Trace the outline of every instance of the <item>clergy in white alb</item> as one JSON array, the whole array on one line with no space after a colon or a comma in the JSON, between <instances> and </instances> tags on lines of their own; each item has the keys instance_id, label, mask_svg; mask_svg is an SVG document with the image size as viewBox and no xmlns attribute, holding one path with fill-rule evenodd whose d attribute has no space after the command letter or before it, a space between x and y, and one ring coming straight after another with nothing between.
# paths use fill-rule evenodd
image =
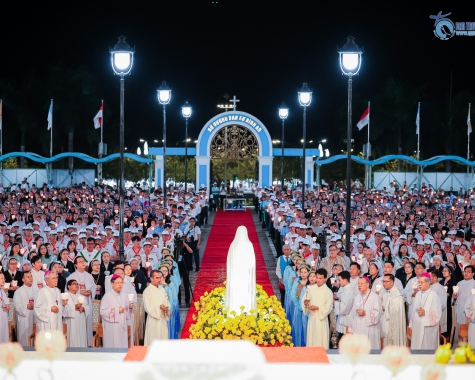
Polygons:
<instances>
[{"instance_id":1,"label":"clergy in white alb","mask_svg":"<svg viewBox=\"0 0 475 380\"><path fill-rule=\"evenodd\" d=\"M45 285L45 278L44 280L45 275L44 271L42 269L42 264L41 257L39 256L34 256L31 260L31 271L33 279L32 288L33 286L34 295L36 296L38 294L39 290L43 288Z\"/></svg>"},{"instance_id":2,"label":"clergy in white alb","mask_svg":"<svg viewBox=\"0 0 475 380\"><path fill-rule=\"evenodd\" d=\"M425 264L419 261L415 266L414 270L416 277L410 279L407 283L404 289L404 297L409 306L408 311L408 321L413 313L413 307L416 295L419 291L419 281L420 277L425 271Z\"/></svg>"},{"instance_id":3,"label":"clergy in white alb","mask_svg":"<svg viewBox=\"0 0 475 380\"><path fill-rule=\"evenodd\" d=\"M389 345L406 346L406 327L405 304L404 297L395 285L395 277L391 274L385 274L382 281L385 291L381 297L382 301L381 334L383 341L384 347Z\"/></svg>"},{"instance_id":4,"label":"clergy in white alb","mask_svg":"<svg viewBox=\"0 0 475 380\"><path fill-rule=\"evenodd\" d=\"M10 308L10 304L8 294L4 289L5 279L4 274L0 272L0 343L7 343L10 341L8 323L9 312Z\"/></svg>"},{"instance_id":5,"label":"clergy in white alb","mask_svg":"<svg viewBox=\"0 0 475 380\"><path fill-rule=\"evenodd\" d=\"M87 347L87 339L86 316L88 313L89 305L86 297L81 295L79 292L79 285L76 279L69 279L66 285L68 300L67 304L63 310L63 319L67 326L67 341L68 347Z\"/></svg>"},{"instance_id":6,"label":"clergy in white alb","mask_svg":"<svg viewBox=\"0 0 475 380\"><path fill-rule=\"evenodd\" d=\"M442 311L439 297L436 292L432 291L430 287L430 275L424 272L419 279L419 285L420 291L418 291L414 300L413 311L410 319L409 326L412 330L411 349L418 350L424 349L429 350L436 350L439 345L439 323Z\"/></svg>"},{"instance_id":7,"label":"clergy in white alb","mask_svg":"<svg viewBox=\"0 0 475 380\"><path fill-rule=\"evenodd\" d=\"M468 344L469 344L473 347L475 347L475 288L474 290L469 298L467 299L465 307L465 313L466 317L468 320Z\"/></svg>"},{"instance_id":8,"label":"clergy in white alb","mask_svg":"<svg viewBox=\"0 0 475 380\"><path fill-rule=\"evenodd\" d=\"M78 293L86 298L85 302L89 305L92 305L93 293L95 297L96 289L96 285L94 279L91 274L86 271L86 262L83 257L78 255L74 260L74 264L76 269L69 277L68 275L68 280L76 280L79 288ZM88 307L85 314L87 322L87 346L90 347L92 346L92 338L93 334L92 327L92 307Z\"/></svg>"},{"instance_id":9,"label":"clergy in white alb","mask_svg":"<svg viewBox=\"0 0 475 380\"><path fill-rule=\"evenodd\" d=\"M359 334L366 335L370 341L371 349L380 349L380 330L381 306L380 300L377 294L370 289L370 281L368 277L364 276L358 280L358 293L356 294L354 303L351 312L350 310L348 332L355 334Z\"/></svg>"},{"instance_id":10,"label":"clergy in white alb","mask_svg":"<svg viewBox=\"0 0 475 380\"><path fill-rule=\"evenodd\" d=\"M100 312L102 318L103 330L103 348L128 348L128 335L127 322L130 318L134 303L129 301L127 294L122 292L123 284L122 278L119 275L115 274L111 277L111 290L104 295L101 301Z\"/></svg>"},{"instance_id":11,"label":"clergy in white alb","mask_svg":"<svg viewBox=\"0 0 475 380\"><path fill-rule=\"evenodd\" d=\"M58 281L57 274L51 271L47 271L45 274L45 281L46 285L40 289L36 297L34 305L34 309L37 320L37 332L48 330L52 330L63 331L62 313L63 307L67 304L67 300L62 300L60 291L56 286Z\"/></svg>"},{"instance_id":12,"label":"clergy in white alb","mask_svg":"<svg viewBox=\"0 0 475 380\"><path fill-rule=\"evenodd\" d=\"M253 246L249 239L246 227L241 226L237 229L235 237L229 248L227 259L227 263L226 272L227 270L226 284L225 307L230 311L241 313L241 306L248 312L256 309L256 260Z\"/></svg>"},{"instance_id":13,"label":"clergy in white alb","mask_svg":"<svg viewBox=\"0 0 475 380\"><path fill-rule=\"evenodd\" d=\"M316 271L316 284L308 286L304 296L300 301L303 312L308 316L306 343L306 347L312 347L321 346L328 349L329 345L329 325L328 316L332 310L333 302L333 294L326 284L327 274L326 269L321 268ZM315 275L312 271L310 275L314 276Z\"/></svg>"},{"instance_id":14,"label":"clergy in white alb","mask_svg":"<svg viewBox=\"0 0 475 380\"><path fill-rule=\"evenodd\" d=\"M28 271L23 273L22 282L23 280L23 285L15 291L13 299L17 317L16 334L18 343L25 347L28 346L28 337L33 333L34 315L35 317L34 306L33 278L31 272Z\"/></svg>"},{"instance_id":15,"label":"clergy in white alb","mask_svg":"<svg viewBox=\"0 0 475 380\"><path fill-rule=\"evenodd\" d=\"M346 334L346 331L349 324L349 314L352 308L354 300L355 295L354 291L354 287L350 284L351 278L351 274L347 271L343 271L338 274L338 278L340 287L337 293L337 299L334 300L334 310L337 320L336 331L341 334Z\"/></svg>"},{"instance_id":16,"label":"clergy in white alb","mask_svg":"<svg viewBox=\"0 0 475 380\"><path fill-rule=\"evenodd\" d=\"M439 297L442 312L441 313L441 317L439 322L439 326L441 326L441 333L447 332L447 292L445 288L439 283L438 274L437 270L433 267L428 269L428 273L430 273L431 279L431 288Z\"/></svg>"},{"instance_id":17,"label":"clergy in white alb","mask_svg":"<svg viewBox=\"0 0 475 380\"><path fill-rule=\"evenodd\" d=\"M146 346L150 345L155 340L165 340L169 338L168 327L170 304L166 293L161 284L163 275L159 270L152 270L150 277L150 285L144 290L143 294L144 308L147 314L146 329L145 327L144 345Z\"/></svg>"},{"instance_id":18,"label":"clergy in white alb","mask_svg":"<svg viewBox=\"0 0 475 380\"><path fill-rule=\"evenodd\" d=\"M126 269L131 275L131 265L127 264L125 269L116 268L114 271L115 274L119 274L123 281L123 286L122 290L129 298L132 294L132 299L131 301L135 304L137 304L137 295L134 284L132 284L132 280L130 276L124 274ZM134 345L134 314L132 310L130 319L127 322L128 326L130 326L130 346Z\"/></svg>"},{"instance_id":19,"label":"clergy in white alb","mask_svg":"<svg viewBox=\"0 0 475 380\"><path fill-rule=\"evenodd\" d=\"M459 292L455 292L455 286L454 288L453 297L456 301L456 326L454 334L453 342L453 346L456 347L458 339L458 324L466 324L465 317L466 319L465 310L465 306L466 302L471 295L471 289L475 288L475 280L473 279L475 270L473 266L467 264L463 271L464 280L457 283L458 291ZM451 322L454 324L454 321Z\"/></svg>"}]
</instances>

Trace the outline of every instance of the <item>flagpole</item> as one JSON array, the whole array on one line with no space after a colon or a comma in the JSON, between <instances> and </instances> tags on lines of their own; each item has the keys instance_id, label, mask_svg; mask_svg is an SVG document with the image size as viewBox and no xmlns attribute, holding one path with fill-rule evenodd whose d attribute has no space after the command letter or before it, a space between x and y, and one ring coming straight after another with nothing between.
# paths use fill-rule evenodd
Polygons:
<instances>
[{"instance_id":1,"label":"flagpole","mask_svg":"<svg viewBox=\"0 0 475 380\"><path fill-rule=\"evenodd\" d=\"M470 135L472 131L471 130L471 123L470 119L471 103L469 103L468 117L467 120L467 133L468 137L467 148L467 160L470 161ZM468 192L469 189L471 185L470 176L470 168L471 167L467 166L467 186L466 191Z\"/></svg>"},{"instance_id":2,"label":"flagpole","mask_svg":"<svg viewBox=\"0 0 475 380\"><path fill-rule=\"evenodd\" d=\"M53 99L51 99L51 119L50 138L50 159L53 155ZM49 184L51 184L52 176L52 163L51 161L48 165L48 169L50 169L46 171L49 172L47 176L48 178Z\"/></svg>"},{"instance_id":3,"label":"flagpole","mask_svg":"<svg viewBox=\"0 0 475 380\"><path fill-rule=\"evenodd\" d=\"M369 156L370 156L369 152L370 148L370 117L371 113L370 108L370 101L368 101L368 108L369 112L368 117L368 140L366 152L367 154L367 159L369 162ZM371 188L371 167L368 163L367 168L367 181L366 183L367 189Z\"/></svg>"},{"instance_id":4,"label":"flagpole","mask_svg":"<svg viewBox=\"0 0 475 380\"><path fill-rule=\"evenodd\" d=\"M102 117L101 122L101 132L100 141L99 158L102 158L103 156L104 149L103 142L103 131L104 117L103 104L103 100L101 100ZM98 182L100 183L102 179L102 163L99 163L98 166Z\"/></svg>"},{"instance_id":5,"label":"flagpole","mask_svg":"<svg viewBox=\"0 0 475 380\"><path fill-rule=\"evenodd\" d=\"M420 158L420 102L418 102L418 123L417 130L418 134L417 151L417 159L419 162ZM421 168L419 164L418 164L417 168L418 184L418 188L420 191L421 183Z\"/></svg>"},{"instance_id":6,"label":"flagpole","mask_svg":"<svg viewBox=\"0 0 475 380\"><path fill-rule=\"evenodd\" d=\"M3 110L2 105L3 107L3 102L1 98L0 101L0 157L3 156L3 124L2 126L3 118ZM1 161L0 164L0 182L3 182L3 161Z\"/></svg>"}]
</instances>

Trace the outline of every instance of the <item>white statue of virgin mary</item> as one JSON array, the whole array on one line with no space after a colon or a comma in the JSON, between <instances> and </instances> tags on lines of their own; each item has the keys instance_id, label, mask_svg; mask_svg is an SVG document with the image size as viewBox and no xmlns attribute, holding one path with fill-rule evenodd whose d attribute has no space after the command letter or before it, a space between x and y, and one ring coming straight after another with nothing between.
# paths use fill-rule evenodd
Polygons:
<instances>
[{"instance_id":1,"label":"white statue of virgin mary","mask_svg":"<svg viewBox=\"0 0 475 380\"><path fill-rule=\"evenodd\" d=\"M229 248L227 259L227 271L226 286L225 307L230 311L235 311L239 314L243 305L245 311L256 310L256 260L253 245L249 239L246 227L241 226L237 229L235 237Z\"/></svg>"}]
</instances>

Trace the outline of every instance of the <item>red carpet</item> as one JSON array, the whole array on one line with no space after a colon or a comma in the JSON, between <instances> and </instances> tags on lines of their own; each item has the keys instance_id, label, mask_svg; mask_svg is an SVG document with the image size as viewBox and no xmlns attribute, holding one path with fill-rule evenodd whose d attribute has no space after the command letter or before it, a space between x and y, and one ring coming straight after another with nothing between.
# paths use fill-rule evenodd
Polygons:
<instances>
[{"instance_id":1,"label":"red carpet","mask_svg":"<svg viewBox=\"0 0 475 380\"><path fill-rule=\"evenodd\" d=\"M216 215L210 232L194 290L194 294L195 300L199 300L205 291L210 291L219 286L226 280L226 263L228 251L230 245L234 239L237 228L242 225L247 228L250 241L253 242L256 260L256 282L262 286L269 296L274 295L262 253L251 212L234 212L228 211L226 212L219 210ZM186 340L189 336L189 328L194 322L192 318L193 314L196 314L196 310L192 302L186 319L181 338Z\"/></svg>"}]
</instances>

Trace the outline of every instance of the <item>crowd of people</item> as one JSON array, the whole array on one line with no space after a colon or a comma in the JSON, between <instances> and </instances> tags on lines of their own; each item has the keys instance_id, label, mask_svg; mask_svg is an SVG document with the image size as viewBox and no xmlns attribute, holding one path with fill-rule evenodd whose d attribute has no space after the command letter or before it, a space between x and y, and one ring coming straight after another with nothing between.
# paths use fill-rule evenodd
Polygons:
<instances>
[{"instance_id":1,"label":"crowd of people","mask_svg":"<svg viewBox=\"0 0 475 380\"><path fill-rule=\"evenodd\" d=\"M196 192L187 192L181 187L167 189L166 205L161 187L149 192L137 185L127 190L124 214L124 253L119 252L119 197L117 189L105 186L89 187L84 184L59 189L46 184L41 188L31 187L24 181L8 192L0 185L0 343L14 340L27 347L35 326L37 333L44 330L63 330L63 323L66 327L68 347L91 347L93 343L93 305L97 305L103 333L102 342L104 347L125 348L137 341L133 334L141 330L140 343L148 345L153 339L177 339L180 326L179 309L183 300L186 307L190 307L191 295L190 276L199 271L200 261L199 253L201 236L200 226L207 224L208 201L204 185ZM134 321L134 311L142 301L147 320ZM10 333L8 325L12 315L16 316L14 332ZM145 331L136 328L138 323L145 327Z\"/></svg>"},{"instance_id":2,"label":"crowd of people","mask_svg":"<svg viewBox=\"0 0 475 380\"><path fill-rule=\"evenodd\" d=\"M440 343L447 341L457 345L459 325L465 324L469 326L468 342L475 346L475 191L446 194L443 190L437 190L423 184L422 188L403 186L381 191L353 189L351 195L350 253L346 254L346 190L339 188L306 189L306 198L302 205L301 190L282 191L277 188L256 188L254 194L259 206L256 211L274 243L278 255L276 272L279 282L282 303L292 327L292 336L295 346L320 346L336 348L341 335L355 333L367 335L374 350L388 345L406 345L409 339L411 349L436 349Z\"/></svg>"}]
</instances>

